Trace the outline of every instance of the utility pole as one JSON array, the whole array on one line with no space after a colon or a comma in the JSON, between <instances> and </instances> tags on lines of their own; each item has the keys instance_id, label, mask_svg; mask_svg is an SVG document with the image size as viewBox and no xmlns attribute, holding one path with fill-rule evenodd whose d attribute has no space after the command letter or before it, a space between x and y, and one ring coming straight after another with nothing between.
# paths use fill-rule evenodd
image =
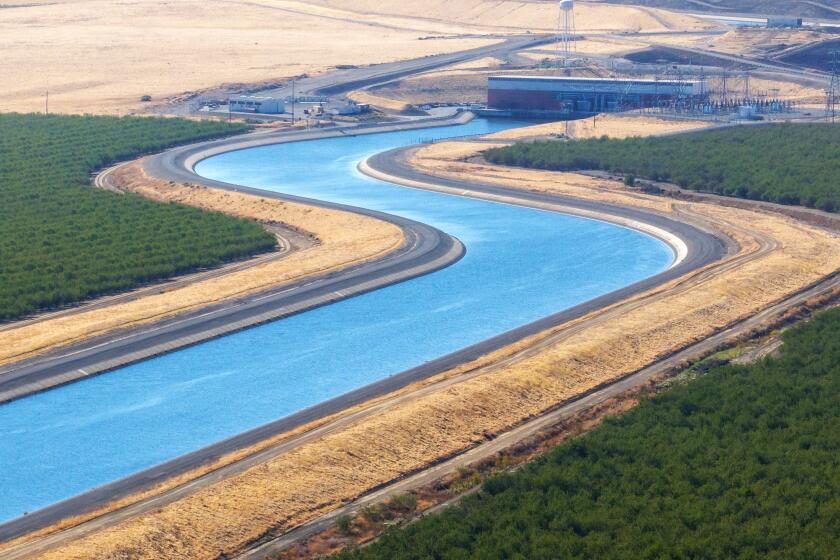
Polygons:
<instances>
[{"instance_id":1,"label":"utility pole","mask_svg":"<svg viewBox=\"0 0 840 560\"><path fill-rule=\"evenodd\" d=\"M47 89L45 96L45 115L48 115L49 113L49 92Z\"/></svg>"},{"instance_id":2,"label":"utility pole","mask_svg":"<svg viewBox=\"0 0 840 560\"><path fill-rule=\"evenodd\" d=\"M295 91L295 81L293 78L292 83L292 121L293 125L294 125L296 121L295 110L296 96Z\"/></svg>"}]
</instances>

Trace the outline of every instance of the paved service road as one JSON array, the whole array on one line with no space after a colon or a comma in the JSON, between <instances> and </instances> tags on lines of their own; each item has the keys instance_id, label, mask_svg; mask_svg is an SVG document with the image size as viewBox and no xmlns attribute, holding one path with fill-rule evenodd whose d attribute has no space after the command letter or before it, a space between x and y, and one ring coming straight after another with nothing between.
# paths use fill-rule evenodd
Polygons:
<instances>
[{"instance_id":1,"label":"paved service road","mask_svg":"<svg viewBox=\"0 0 840 560\"><path fill-rule=\"evenodd\" d=\"M327 74L296 80L294 86L296 95L338 95L369 86L451 65L489 56L504 57L516 51L553 42L555 35L525 35L511 37L494 44L464 51L437 55L416 59L334 71ZM291 96L293 86L289 83L280 88L262 91L258 94L279 97Z\"/></svg>"}]
</instances>

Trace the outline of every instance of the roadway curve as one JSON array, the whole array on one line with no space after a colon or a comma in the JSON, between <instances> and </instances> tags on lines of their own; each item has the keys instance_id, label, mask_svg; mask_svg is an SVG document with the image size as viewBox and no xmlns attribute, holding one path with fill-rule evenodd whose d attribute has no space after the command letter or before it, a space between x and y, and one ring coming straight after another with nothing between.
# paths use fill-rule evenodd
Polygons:
<instances>
[{"instance_id":1,"label":"roadway curve","mask_svg":"<svg viewBox=\"0 0 840 560\"><path fill-rule=\"evenodd\" d=\"M294 88L296 95L318 94L331 96L344 94L355 90L393 80L484 57L505 57L517 51L553 42L555 35L520 35L507 38L497 43L472 49L402 61L338 70L325 74L294 81ZM263 90L258 94L279 97L291 96L293 87L291 83L278 88Z\"/></svg>"},{"instance_id":2,"label":"roadway curve","mask_svg":"<svg viewBox=\"0 0 840 560\"><path fill-rule=\"evenodd\" d=\"M172 317L153 323L94 338L0 368L0 403L17 399L227 334L432 272L455 262L463 256L464 248L460 241L430 226L405 218L371 210L208 180L194 173L193 168L199 161L220 153L271 144L462 123L472 117L469 113L446 119L429 119L409 124L280 133L258 133L189 145L171 150L147 159L143 166L150 175L168 181L185 182L309 205L358 213L394 224L404 232L404 242L397 249L378 259L325 274L306 277L274 288ZM109 185L114 168L110 168L96 178L96 184Z\"/></svg>"},{"instance_id":3,"label":"roadway curve","mask_svg":"<svg viewBox=\"0 0 840 560\"><path fill-rule=\"evenodd\" d=\"M414 182L410 186L566 213L589 216L635 228L669 241L680 258L671 268L655 276L358 389L276 421L0 525L0 543L96 509L102 505L136 493L256 443L447 370L534 334L626 299L721 259L734 244L730 239L686 218L685 223L653 212L571 198L429 177L415 172L401 159L402 149L374 156L361 168L368 173L400 176L399 183ZM428 273L457 261L463 254L463 246L455 239L427 225L384 213L204 179L192 170L199 161L216 154L263 145L349 134L333 130L284 135L266 134L224 139L178 148L156 156L145 165L148 172L161 179L191 183L313 205L355 212L392 222L405 230L407 241L396 251L378 260L319 277L306 279L259 295L173 319L143 330L81 345L68 352L18 369L17 379L46 381L105 363L127 363L223 334ZM160 507L187 491L182 486L128 508L132 515ZM99 528L124 518L126 510L118 510L77 527L80 532L93 523ZM242 469L242 460L206 475L205 479L226 477ZM394 128L389 126L356 131L359 135ZM16 379L0 379L0 388ZM54 537L65 538L72 530ZM195 481L184 486L193 489Z\"/></svg>"}]
</instances>

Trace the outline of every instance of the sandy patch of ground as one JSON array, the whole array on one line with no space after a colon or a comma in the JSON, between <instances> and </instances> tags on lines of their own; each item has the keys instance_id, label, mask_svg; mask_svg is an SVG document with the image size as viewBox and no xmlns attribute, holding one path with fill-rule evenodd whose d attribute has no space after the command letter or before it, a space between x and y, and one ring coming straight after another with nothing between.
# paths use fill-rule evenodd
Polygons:
<instances>
[{"instance_id":1,"label":"sandy patch of ground","mask_svg":"<svg viewBox=\"0 0 840 560\"><path fill-rule=\"evenodd\" d=\"M586 54L614 56L629 52L637 48L631 43L617 39L605 38L585 38L574 43L575 51L578 54ZM546 46L547 50L552 47Z\"/></svg>"},{"instance_id":2,"label":"sandy patch of ground","mask_svg":"<svg viewBox=\"0 0 840 560\"><path fill-rule=\"evenodd\" d=\"M416 165L431 172L525 189L533 189L644 208L700 219L732 235L740 243L741 251L725 260L589 316L535 336L405 390L377 412L221 482L203 488L178 501L52 551L42 557L50 559L121 558L215 559L221 551L229 553L271 528L283 530L327 512L367 490L471 446L590 388L638 369L684 345L695 342L738 319L742 319L840 268L840 244L834 235L775 214L646 196L623 188L617 183L574 174L501 168L462 160L486 148L488 144L455 142L425 146L412 159Z\"/></svg>"},{"instance_id":3,"label":"sandy patch of ground","mask_svg":"<svg viewBox=\"0 0 840 560\"><path fill-rule=\"evenodd\" d=\"M411 21L404 25L345 12L329 11L302 3L265 0L244 1L198 0L123 2L116 0L83 0L0 10L0 72L5 78L0 85L0 111L44 111L46 90L50 92L50 111L59 112L123 113L141 109L140 96L152 95L153 101L226 83L252 83L320 72L337 65L379 63L477 47L493 41L476 38L453 38L443 23Z\"/></svg>"},{"instance_id":4,"label":"sandy patch of ground","mask_svg":"<svg viewBox=\"0 0 840 560\"><path fill-rule=\"evenodd\" d=\"M151 179L135 164L119 170L114 177L122 188L156 200L177 202L267 222L281 223L316 236L320 243L308 249L295 252L284 258L127 302L44 320L0 331L0 364L16 361L65 345L123 328L134 326L283 284L302 277L344 267L350 264L372 259L396 248L403 240L402 232L397 226L361 215L262 198L251 195L189 185L178 185Z\"/></svg>"},{"instance_id":5,"label":"sandy patch of ground","mask_svg":"<svg viewBox=\"0 0 840 560\"><path fill-rule=\"evenodd\" d=\"M388 111L400 113L409 110L413 103L409 101L388 96L378 95L370 90L358 90L348 94L347 97L361 104L368 104L374 107Z\"/></svg>"},{"instance_id":6,"label":"sandy patch of ground","mask_svg":"<svg viewBox=\"0 0 840 560\"><path fill-rule=\"evenodd\" d=\"M460 64L453 65L446 68L446 71L457 72L468 70L482 70L495 69L505 64L505 61L495 57L485 57L483 58L464 62Z\"/></svg>"},{"instance_id":7,"label":"sandy patch of ground","mask_svg":"<svg viewBox=\"0 0 840 560\"><path fill-rule=\"evenodd\" d=\"M663 119L649 116L603 114L593 118L568 121L552 122L524 128L511 129L490 135L485 138L500 140L515 140L553 137L564 135L574 138L587 138L605 136L613 138L625 138L635 136L643 136L698 129L708 127L711 123L705 121L673 119Z\"/></svg>"},{"instance_id":8,"label":"sandy patch of ground","mask_svg":"<svg viewBox=\"0 0 840 560\"><path fill-rule=\"evenodd\" d=\"M487 103L487 77L489 73L477 71L472 73L456 72L437 73L398 81L379 87L353 92L349 96L357 101L366 103L392 110L400 110L410 105L421 105L433 103Z\"/></svg>"},{"instance_id":9,"label":"sandy patch of ground","mask_svg":"<svg viewBox=\"0 0 840 560\"><path fill-rule=\"evenodd\" d=\"M638 50L639 46L638 42L609 38L584 38L574 42L574 50L572 54L573 57L584 57L588 55L611 56L620 56L626 53ZM537 48L519 52L520 55L531 60L537 61L556 58L559 52L557 43L542 45Z\"/></svg>"}]
</instances>

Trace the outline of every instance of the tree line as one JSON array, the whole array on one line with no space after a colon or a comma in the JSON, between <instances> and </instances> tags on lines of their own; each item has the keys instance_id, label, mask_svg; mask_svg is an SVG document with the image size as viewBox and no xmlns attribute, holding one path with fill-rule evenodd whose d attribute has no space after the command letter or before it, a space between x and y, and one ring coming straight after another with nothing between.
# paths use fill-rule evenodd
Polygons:
<instances>
[{"instance_id":1,"label":"tree line","mask_svg":"<svg viewBox=\"0 0 840 560\"><path fill-rule=\"evenodd\" d=\"M341 560L458 559L524 559L587 558L612 559L645 558L704 559L832 559L840 548L840 390L840 308L817 315L812 321L785 333L781 356L746 366L719 364L702 377L644 401L638 407L559 447L519 471L490 478L477 494L464 498L460 504L401 529L392 529L370 547L340 554Z\"/></svg>"},{"instance_id":2,"label":"tree line","mask_svg":"<svg viewBox=\"0 0 840 560\"><path fill-rule=\"evenodd\" d=\"M599 170L673 183L683 188L737 197L815 208L832 212L840 209L840 127L831 124L784 124L740 126L661 137L617 139L600 138L571 141L541 141L491 149L485 152L486 159L493 163L559 171Z\"/></svg>"},{"instance_id":3,"label":"tree line","mask_svg":"<svg viewBox=\"0 0 840 560\"><path fill-rule=\"evenodd\" d=\"M14 319L37 311L80 301L97 295L117 291L272 249L276 240L257 223L183 205L154 202L132 194L122 195L90 187L91 174L102 167L146 153L158 151L176 144L213 138L246 130L243 125L178 119L20 114L4 114L0 116L0 320Z\"/></svg>"}]
</instances>

